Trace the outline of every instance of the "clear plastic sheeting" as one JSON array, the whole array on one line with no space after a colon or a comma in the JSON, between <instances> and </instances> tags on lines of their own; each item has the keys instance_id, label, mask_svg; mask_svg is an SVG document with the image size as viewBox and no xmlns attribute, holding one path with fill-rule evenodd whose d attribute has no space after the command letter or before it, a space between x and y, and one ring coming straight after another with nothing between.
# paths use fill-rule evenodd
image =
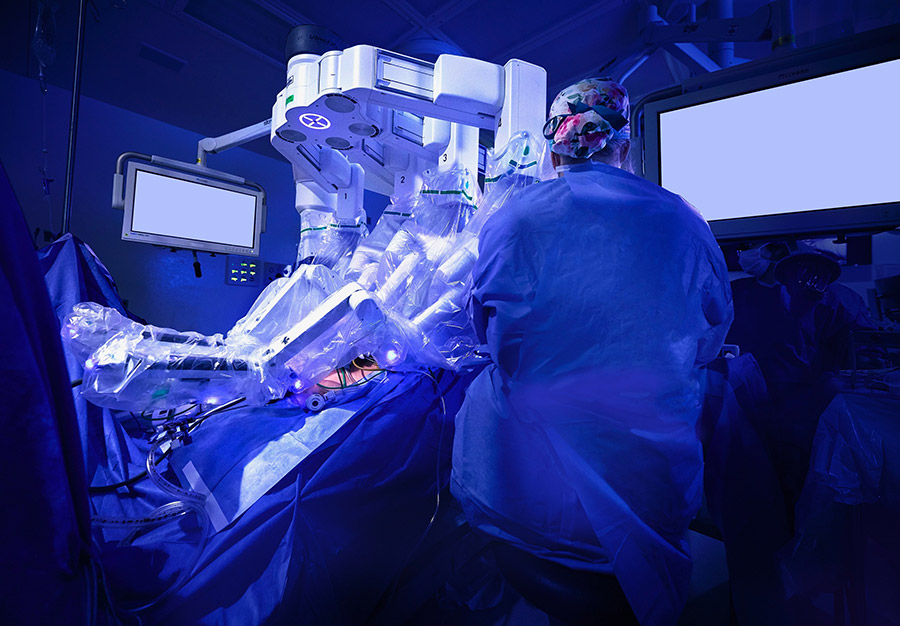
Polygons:
<instances>
[{"instance_id":1,"label":"clear plastic sheeting","mask_svg":"<svg viewBox=\"0 0 900 626\"><path fill-rule=\"evenodd\" d=\"M515 136L503 150L488 159L483 198L474 173L461 167L423 172L421 188L406 196L394 198L369 236L362 218L350 223L337 221L332 213L311 208L301 212L301 238L296 269L290 276L279 278L266 287L245 316L225 335L204 336L137 324L112 310L88 303L75 306L62 333L73 353L89 365L84 375L83 396L100 406L139 411L174 408L190 402L206 403L244 396L252 406L292 393L304 393L329 373L362 355L371 355L385 367L408 369L431 367L457 369L486 361L466 311L471 292L471 273L478 255L479 233L486 220L519 191L537 182L544 154L532 138L523 133Z\"/></svg>"},{"instance_id":2,"label":"clear plastic sheeting","mask_svg":"<svg viewBox=\"0 0 900 626\"><path fill-rule=\"evenodd\" d=\"M93 303L82 303L75 306L63 330L63 338L69 350L85 361L81 394L96 405L135 411L141 411L172 408L193 402L216 404L226 399L244 396L257 404L277 396L277 392L268 385L258 363L249 358L257 344L245 341L236 346L226 345L221 335L207 336L192 332L181 332L133 322L116 311Z\"/></svg>"},{"instance_id":3,"label":"clear plastic sheeting","mask_svg":"<svg viewBox=\"0 0 900 626\"><path fill-rule=\"evenodd\" d=\"M367 289L372 289L375 284L379 263L387 247L405 222L413 216L418 199L418 191L413 195L399 198L394 197L391 204L384 210L375 227L369 235L359 243L353 254L343 275L347 279L356 281Z\"/></svg>"},{"instance_id":4,"label":"clear plastic sheeting","mask_svg":"<svg viewBox=\"0 0 900 626\"><path fill-rule=\"evenodd\" d=\"M276 279L265 288L244 317L238 320L226 336L226 340L230 343L242 341L241 337L245 335L265 343L286 332L299 321L307 316L331 294L336 292L348 282L323 265L301 265L290 276Z\"/></svg>"},{"instance_id":5,"label":"clear plastic sheeting","mask_svg":"<svg viewBox=\"0 0 900 626\"><path fill-rule=\"evenodd\" d=\"M384 316L374 298L355 283L345 281L323 266L303 266L290 277L275 281L227 335L204 336L137 324L113 310L91 303L77 304L66 322L63 336L73 353L86 362L82 395L99 406L139 411L174 408L192 402L215 404L231 398L244 397L253 406L285 395L286 391L303 391L334 369L362 354L377 352L383 341Z\"/></svg>"},{"instance_id":6,"label":"clear plastic sheeting","mask_svg":"<svg viewBox=\"0 0 900 626\"><path fill-rule=\"evenodd\" d=\"M407 317L422 307L428 294L428 286L434 270L449 252L459 231L464 227L473 207L480 201L480 194L473 174L465 169L454 168L445 172L428 170L423 174L423 186L411 217L405 221L387 245L379 261L374 286L377 297L391 309Z\"/></svg>"},{"instance_id":7,"label":"clear plastic sheeting","mask_svg":"<svg viewBox=\"0 0 900 626\"><path fill-rule=\"evenodd\" d=\"M896 591L897 573L900 569L900 544L896 530L900 521L900 421L900 395L876 391L837 394L818 420L808 473L796 509L794 540L781 550L781 576L788 599L811 612L811 607L833 602L836 593L848 598L846 624L900 624L900 604Z\"/></svg>"},{"instance_id":8,"label":"clear plastic sheeting","mask_svg":"<svg viewBox=\"0 0 900 626\"><path fill-rule=\"evenodd\" d=\"M322 317L322 331L313 333L314 338L286 360L284 369L273 367L275 380L295 391L308 389L337 367L347 364L360 355L378 353L383 342L384 316L375 300L360 290L351 295L345 305L335 300L336 307L331 308L327 300L322 310L328 317ZM340 291L331 297L342 296ZM338 320L332 324L330 316Z\"/></svg>"},{"instance_id":9,"label":"clear plastic sheeting","mask_svg":"<svg viewBox=\"0 0 900 626\"><path fill-rule=\"evenodd\" d=\"M489 157L485 180L486 192L483 198L468 191L475 188L469 171L457 169L441 172L426 172L420 198L413 215L398 231L386 248L380 261L375 281L376 295L383 304L407 350L407 359L414 364L453 369L486 361L486 354L481 352L466 307L471 291L471 272L478 255L478 235L487 219L523 188L538 182L537 173L541 160L539 148L530 136L521 132L499 153Z\"/></svg>"},{"instance_id":10,"label":"clear plastic sheeting","mask_svg":"<svg viewBox=\"0 0 900 626\"><path fill-rule=\"evenodd\" d=\"M544 164L549 158L546 143L537 144L529 134L522 132L513 136L505 148L498 153L490 153L486 164L485 181L485 192L481 209L467 225L465 231L477 235L489 217L508 201L510 197L520 192L525 188L542 180L551 175L555 177L555 173L551 168L547 174Z\"/></svg>"},{"instance_id":11,"label":"clear plastic sheeting","mask_svg":"<svg viewBox=\"0 0 900 626\"><path fill-rule=\"evenodd\" d=\"M384 337L384 315L377 301L356 282L343 279L333 271L321 265L305 265L298 268L291 276L275 282L265 290L246 316L227 334L226 345L262 345L250 358L259 363L270 388L297 392L307 389L335 368L347 364L359 355L376 352Z\"/></svg>"},{"instance_id":12,"label":"clear plastic sheeting","mask_svg":"<svg viewBox=\"0 0 900 626\"><path fill-rule=\"evenodd\" d=\"M304 209L301 214L300 242L298 246L297 265L306 264L318 264L330 268L346 267L358 244L368 234L364 216L359 216L355 220L343 221L336 219L333 213L314 209Z\"/></svg>"},{"instance_id":13,"label":"clear plastic sheeting","mask_svg":"<svg viewBox=\"0 0 900 626\"><path fill-rule=\"evenodd\" d=\"M453 236L449 246L450 251L437 267L430 282L427 299L428 306L415 314L410 321L419 339L415 352L422 361L445 367L456 368L484 360L484 353L479 353L480 344L472 327L467 305L472 290L471 273L478 256L478 237L485 222L512 197L525 188L538 182L536 174L541 158L534 142L527 133L519 133L513 137L504 150L488 159L485 178L485 193L479 210L468 220L461 232Z\"/></svg>"}]
</instances>

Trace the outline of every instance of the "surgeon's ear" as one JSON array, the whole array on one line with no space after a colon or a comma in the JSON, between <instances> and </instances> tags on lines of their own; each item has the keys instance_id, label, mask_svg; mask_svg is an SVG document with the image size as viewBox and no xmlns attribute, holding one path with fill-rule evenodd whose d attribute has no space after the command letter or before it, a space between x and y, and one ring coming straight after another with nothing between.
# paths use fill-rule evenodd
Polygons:
<instances>
[{"instance_id":1,"label":"surgeon's ear","mask_svg":"<svg viewBox=\"0 0 900 626\"><path fill-rule=\"evenodd\" d=\"M555 168L560 166L561 165L561 161L560 157L557 153L553 152L552 151L550 155L551 157L551 162L553 167Z\"/></svg>"},{"instance_id":2,"label":"surgeon's ear","mask_svg":"<svg viewBox=\"0 0 900 626\"><path fill-rule=\"evenodd\" d=\"M624 162L627 160L630 150L630 143L623 143L621 149L620 162Z\"/></svg>"}]
</instances>

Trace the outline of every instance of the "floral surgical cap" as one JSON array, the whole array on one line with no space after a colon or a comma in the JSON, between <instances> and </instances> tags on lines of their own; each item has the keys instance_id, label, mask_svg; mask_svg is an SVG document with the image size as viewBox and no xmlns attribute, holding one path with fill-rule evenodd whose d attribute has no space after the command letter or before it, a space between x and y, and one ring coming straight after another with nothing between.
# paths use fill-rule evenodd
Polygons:
<instances>
[{"instance_id":1,"label":"floral surgical cap","mask_svg":"<svg viewBox=\"0 0 900 626\"><path fill-rule=\"evenodd\" d=\"M592 78L583 80L565 89L558 94L550 107L549 118L544 128L544 136L550 142L551 150L556 153L576 158L586 158L603 149L613 137L630 138L629 103L627 92L621 85L609 78Z\"/></svg>"}]
</instances>

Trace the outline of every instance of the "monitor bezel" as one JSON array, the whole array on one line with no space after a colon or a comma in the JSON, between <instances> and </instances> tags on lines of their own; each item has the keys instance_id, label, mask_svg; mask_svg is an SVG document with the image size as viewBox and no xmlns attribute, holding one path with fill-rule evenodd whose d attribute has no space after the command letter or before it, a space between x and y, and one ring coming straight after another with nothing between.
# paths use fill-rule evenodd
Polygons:
<instances>
[{"instance_id":1,"label":"monitor bezel","mask_svg":"<svg viewBox=\"0 0 900 626\"><path fill-rule=\"evenodd\" d=\"M660 116L667 112L694 106L900 59L900 28L892 26L810 49L804 49L739 66L687 81L684 86L685 93L673 96L663 91L659 100L650 97L643 107L643 172L645 178L661 186L661 167ZM713 220L708 221L712 231L718 240L750 239L789 235L805 236L882 231L900 226L900 200L890 203L829 208L798 212ZM861 111L860 123L869 124Z\"/></svg>"},{"instance_id":2,"label":"monitor bezel","mask_svg":"<svg viewBox=\"0 0 900 626\"><path fill-rule=\"evenodd\" d=\"M260 190L246 187L223 181L148 163L131 161L127 164L126 175L125 204L121 240L216 253L230 254L253 257L259 257L261 232L263 227L264 193ZM249 247L202 240L148 233L133 230L135 188L138 172L145 172L251 196L255 198L255 206L253 246Z\"/></svg>"}]
</instances>

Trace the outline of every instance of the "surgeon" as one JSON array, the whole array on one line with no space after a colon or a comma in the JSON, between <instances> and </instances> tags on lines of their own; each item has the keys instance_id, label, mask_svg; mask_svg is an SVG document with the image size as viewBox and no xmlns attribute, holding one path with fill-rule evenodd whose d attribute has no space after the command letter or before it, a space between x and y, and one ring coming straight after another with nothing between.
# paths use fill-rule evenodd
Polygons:
<instances>
[{"instance_id":1,"label":"surgeon","mask_svg":"<svg viewBox=\"0 0 900 626\"><path fill-rule=\"evenodd\" d=\"M790 517L805 478L818 418L833 398L837 390L833 383L833 372L849 366L851 331L877 329L862 298L850 288L835 282L841 273L840 265L827 255L803 243L789 247L782 243L770 243L760 247L759 263L755 252L740 253L739 264L752 276L733 281L735 321L728 335L728 342L738 344L743 351L754 355L765 378L773 408L768 414L771 419L758 425L772 451L786 497L787 512ZM874 367L880 367L879 354L870 352L861 354Z\"/></svg>"},{"instance_id":2,"label":"surgeon","mask_svg":"<svg viewBox=\"0 0 900 626\"><path fill-rule=\"evenodd\" d=\"M628 97L623 87L607 78L594 78L569 86L554 99L544 131L560 178L529 187L486 222L480 239L471 306L476 333L489 348L492 362L471 385L456 420L451 487L471 526L491 539L496 561L507 580L527 599L560 623L676 623L686 599L692 567L685 532L701 501L703 456L695 432L703 391L702 366L716 357L732 319L731 296L724 259L703 217L683 199L626 171L630 137Z\"/></svg>"},{"instance_id":3,"label":"surgeon","mask_svg":"<svg viewBox=\"0 0 900 626\"><path fill-rule=\"evenodd\" d=\"M746 284L748 289L752 289L754 284L768 288L777 287L778 283L775 277L775 267L778 261L790 255L790 250L787 242L773 241L739 252L738 258L740 266L751 278L738 279L740 286Z\"/></svg>"}]
</instances>

